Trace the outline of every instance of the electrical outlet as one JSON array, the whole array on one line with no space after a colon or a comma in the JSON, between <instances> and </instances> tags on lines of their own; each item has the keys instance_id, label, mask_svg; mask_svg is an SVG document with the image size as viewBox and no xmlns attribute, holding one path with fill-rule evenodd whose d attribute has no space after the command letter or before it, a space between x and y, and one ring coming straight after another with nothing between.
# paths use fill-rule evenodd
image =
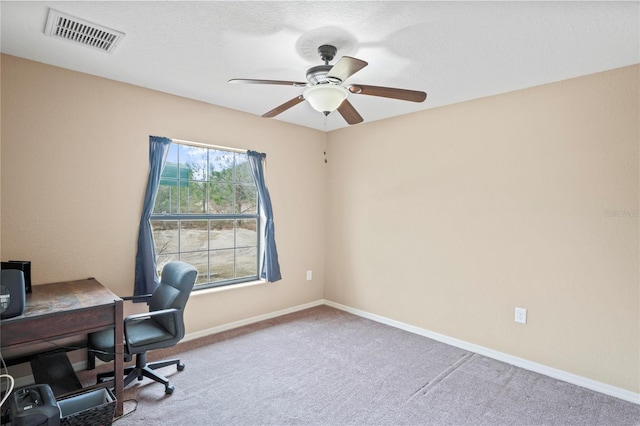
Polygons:
<instances>
[{"instance_id":1,"label":"electrical outlet","mask_svg":"<svg viewBox=\"0 0 640 426\"><path fill-rule=\"evenodd\" d=\"M311 281L312 279L312 270L307 270L306 275L306 277L307 281Z\"/></svg>"},{"instance_id":2,"label":"electrical outlet","mask_svg":"<svg viewBox=\"0 0 640 426\"><path fill-rule=\"evenodd\" d=\"M515 322L519 323L526 324L527 320L527 310L524 308L515 307Z\"/></svg>"}]
</instances>

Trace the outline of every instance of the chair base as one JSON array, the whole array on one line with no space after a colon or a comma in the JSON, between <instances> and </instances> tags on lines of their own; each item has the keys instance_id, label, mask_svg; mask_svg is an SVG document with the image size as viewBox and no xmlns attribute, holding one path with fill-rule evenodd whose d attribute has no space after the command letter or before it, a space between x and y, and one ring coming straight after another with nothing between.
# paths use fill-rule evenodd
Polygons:
<instances>
[{"instance_id":1,"label":"chair base","mask_svg":"<svg viewBox=\"0 0 640 426\"><path fill-rule=\"evenodd\" d=\"M124 372L125 376L124 383L124 387L128 386L134 379L141 380L146 377L165 385L165 394L171 394L174 392L175 388L168 379L155 371L154 370L171 365L176 365L178 371L184 370L185 366L179 359L173 359L147 363L146 360L146 353L136 355L136 366L125 367ZM114 372L108 372L96 375L98 382L104 381L107 378L113 377Z\"/></svg>"}]
</instances>

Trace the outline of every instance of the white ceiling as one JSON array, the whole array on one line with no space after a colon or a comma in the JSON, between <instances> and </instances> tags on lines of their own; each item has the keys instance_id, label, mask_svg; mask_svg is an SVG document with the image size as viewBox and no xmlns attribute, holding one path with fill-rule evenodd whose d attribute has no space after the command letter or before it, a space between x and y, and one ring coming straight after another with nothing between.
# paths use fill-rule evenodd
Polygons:
<instances>
[{"instance_id":1,"label":"white ceiling","mask_svg":"<svg viewBox=\"0 0 640 426\"><path fill-rule=\"evenodd\" d=\"M429 95L423 104L351 94L349 100L367 122L640 63L640 3L611 1L591 2L483 2L381 1L367 2L287 1L283 2L205 1L144 1L16 2L3 0L0 4L1 26L1 49L3 53L260 115L302 93L301 87L227 84L230 78L242 78L305 81L306 68L322 63L316 52L320 44L334 44L338 49L336 60L343 55L353 56L370 63L346 82L426 91ZM127 34L112 54L43 35L49 7ZM326 118L304 102L277 116L279 120L328 131L348 126L337 112Z\"/></svg>"}]
</instances>

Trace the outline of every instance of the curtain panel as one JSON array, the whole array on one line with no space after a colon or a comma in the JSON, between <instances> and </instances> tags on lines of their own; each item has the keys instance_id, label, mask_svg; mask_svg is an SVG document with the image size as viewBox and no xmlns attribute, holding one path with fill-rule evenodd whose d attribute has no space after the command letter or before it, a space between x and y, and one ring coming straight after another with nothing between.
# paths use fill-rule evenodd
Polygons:
<instances>
[{"instance_id":1,"label":"curtain panel","mask_svg":"<svg viewBox=\"0 0 640 426\"><path fill-rule=\"evenodd\" d=\"M156 272L156 259L154 243L150 221L150 217L153 211L161 176L166 160L172 140L164 137L149 136L149 173L142 214L140 221L137 253L136 257L135 268L134 296L152 293L160 281Z\"/></svg>"},{"instance_id":2,"label":"curtain panel","mask_svg":"<svg viewBox=\"0 0 640 426\"><path fill-rule=\"evenodd\" d=\"M268 282L274 282L280 280L281 276L275 239L274 228L273 213L271 201L269 193L265 183L263 167L263 160L266 156L266 154L253 151L247 151L250 166L253 177L256 184L260 203L265 220L264 233L264 246L262 268L260 276Z\"/></svg>"}]
</instances>

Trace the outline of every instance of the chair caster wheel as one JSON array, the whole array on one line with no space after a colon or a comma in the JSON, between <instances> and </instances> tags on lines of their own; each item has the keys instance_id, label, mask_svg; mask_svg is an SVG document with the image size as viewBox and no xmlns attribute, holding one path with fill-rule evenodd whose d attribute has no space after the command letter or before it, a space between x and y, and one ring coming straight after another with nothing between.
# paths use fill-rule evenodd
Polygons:
<instances>
[{"instance_id":1,"label":"chair caster wheel","mask_svg":"<svg viewBox=\"0 0 640 426\"><path fill-rule=\"evenodd\" d=\"M181 363L177 364L177 370L179 371L183 371L185 368L185 364Z\"/></svg>"},{"instance_id":2,"label":"chair caster wheel","mask_svg":"<svg viewBox=\"0 0 640 426\"><path fill-rule=\"evenodd\" d=\"M167 385L165 389L165 394L173 394L175 387L172 385Z\"/></svg>"}]
</instances>

